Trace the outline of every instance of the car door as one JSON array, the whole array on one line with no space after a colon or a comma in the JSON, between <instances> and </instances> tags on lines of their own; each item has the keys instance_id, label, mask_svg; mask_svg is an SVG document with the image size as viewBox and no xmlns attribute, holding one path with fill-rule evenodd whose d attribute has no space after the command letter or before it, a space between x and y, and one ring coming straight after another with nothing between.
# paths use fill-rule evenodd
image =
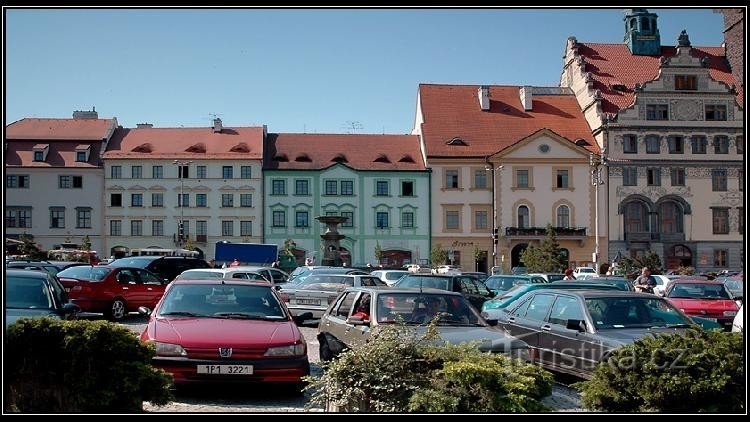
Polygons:
<instances>
[{"instance_id":1,"label":"car door","mask_svg":"<svg viewBox=\"0 0 750 422\"><path fill-rule=\"evenodd\" d=\"M469 301L476 309L481 310L484 302L487 298L486 296L481 296L477 287L472 278L463 276L461 277L457 277L460 287L460 291Z\"/></svg>"},{"instance_id":2,"label":"car door","mask_svg":"<svg viewBox=\"0 0 750 422\"><path fill-rule=\"evenodd\" d=\"M129 310L136 309L140 306L145 306L148 296L146 292L146 287L141 281L134 268L119 268L114 275L117 285L114 296L119 296L124 299ZM115 299L113 297L109 299Z\"/></svg>"},{"instance_id":3,"label":"car door","mask_svg":"<svg viewBox=\"0 0 750 422\"><path fill-rule=\"evenodd\" d=\"M346 320L351 313L352 308L358 292L353 291L343 293L339 299L335 302L333 307L323 315L319 324L319 331L324 334L330 350L334 355L339 353L347 347L346 339L347 331L347 325Z\"/></svg>"},{"instance_id":4,"label":"car door","mask_svg":"<svg viewBox=\"0 0 750 422\"><path fill-rule=\"evenodd\" d=\"M145 306L151 309L153 309L164 293L167 283L154 274L142 269L136 269L135 271L144 290L143 303L137 306Z\"/></svg>"},{"instance_id":5,"label":"car door","mask_svg":"<svg viewBox=\"0 0 750 422\"><path fill-rule=\"evenodd\" d=\"M510 313L504 326L509 333L528 344L534 360L539 359L540 337L540 331L551 308L555 298L554 294L540 292L534 295L512 311Z\"/></svg>"},{"instance_id":6,"label":"car door","mask_svg":"<svg viewBox=\"0 0 750 422\"><path fill-rule=\"evenodd\" d=\"M581 332L580 330L567 328L567 320L578 320L590 324L586 319L584 306L578 297L558 294L551 309L549 316L541 327L539 337L540 353L539 357L542 362L556 369L570 373L580 373L589 371L592 364L592 336L586 331Z\"/></svg>"},{"instance_id":7,"label":"car door","mask_svg":"<svg viewBox=\"0 0 750 422\"><path fill-rule=\"evenodd\" d=\"M355 348L362 345L369 339L370 333L370 319L366 323L360 324L354 324L352 321L346 322L346 329L344 335L346 345L351 348ZM360 292L356 299L351 309L350 315L360 308L361 303L368 303L367 308L367 315L371 316L375 315L373 309L374 303L370 294L366 292Z\"/></svg>"}]
</instances>

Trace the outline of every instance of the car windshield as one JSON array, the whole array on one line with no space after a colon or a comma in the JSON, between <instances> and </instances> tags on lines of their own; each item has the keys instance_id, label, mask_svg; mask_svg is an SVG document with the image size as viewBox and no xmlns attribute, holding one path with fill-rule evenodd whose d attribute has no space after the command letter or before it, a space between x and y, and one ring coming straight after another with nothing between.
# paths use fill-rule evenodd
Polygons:
<instances>
[{"instance_id":1,"label":"car windshield","mask_svg":"<svg viewBox=\"0 0 750 422\"><path fill-rule=\"evenodd\" d=\"M167 317L200 317L244 319L287 320L287 318L282 306L269 287L252 285L222 284L181 284L173 285L164 297L156 316Z\"/></svg>"},{"instance_id":2,"label":"car windshield","mask_svg":"<svg viewBox=\"0 0 750 422\"><path fill-rule=\"evenodd\" d=\"M378 295L376 303L376 318L379 324L389 324L400 322L419 325L428 323L439 316L437 324L443 326L485 326L486 324L463 296L434 293L416 292L407 293L387 293Z\"/></svg>"},{"instance_id":3,"label":"car windshield","mask_svg":"<svg viewBox=\"0 0 750 422\"><path fill-rule=\"evenodd\" d=\"M685 283L680 283L674 285L667 295L667 297L672 298L699 299L730 299L730 296L722 284Z\"/></svg>"},{"instance_id":4,"label":"car windshield","mask_svg":"<svg viewBox=\"0 0 750 422\"><path fill-rule=\"evenodd\" d=\"M408 276L404 276L395 286L399 288L433 288L443 290L451 290L449 286L450 278L444 277L414 276L410 275Z\"/></svg>"},{"instance_id":5,"label":"car windshield","mask_svg":"<svg viewBox=\"0 0 750 422\"><path fill-rule=\"evenodd\" d=\"M352 277L332 275L310 275L295 285L294 288L305 290L340 290L349 286L353 286L354 279Z\"/></svg>"},{"instance_id":6,"label":"car windshield","mask_svg":"<svg viewBox=\"0 0 750 422\"><path fill-rule=\"evenodd\" d=\"M124 258L116 259L107 265L114 266L121 266L141 268L146 268L150 263L154 261L153 257L128 257Z\"/></svg>"},{"instance_id":7,"label":"car windshield","mask_svg":"<svg viewBox=\"0 0 750 422\"><path fill-rule=\"evenodd\" d=\"M672 305L667 301L660 298L626 297L598 297L594 298L586 298L585 303L596 329L646 328L650 327L671 326L692 325L692 321L683 315Z\"/></svg>"},{"instance_id":8,"label":"car windshield","mask_svg":"<svg viewBox=\"0 0 750 422\"><path fill-rule=\"evenodd\" d=\"M44 282L41 278L33 277L27 277L9 276L5 278L5 301L7 308L26 309L50 309L54 306L49 290Z\"/></svg>"},{"instance_id":9,"label":"car windshield","mask_svg":"<svg viewBox=\"0 0 750 422\"><path fill-rule=\"evenodd\" d=\"M82 280L99 281L103 280L112 270L111 268L100 266L75 266L64 269L56 275L60 278L65 278L65 277L78 279Z\"/></svg>"},{"instance_id":10,"label":"car windshield","mask_svg":"<svg viewBox=\"0 0 750 422\"><path fill-rule=\"evenodd\" d=\"M496 276L492 276L485 280L485 284L489 289L496 290L501 290L506 291L511 289L512 287L523 284L528 284L529 280L525 278L520 277Z\"/></svg>"},{"instance_id":11,"label":"car windshield","mask_svg":"<svg viewBox=\"0 0 750 422\"><path fill-rule=\"evenodd\" d=\"M404 275L408 274L408 271L394 271L392 272L386 272L384 273L385 279L391 281L400 279Z\"/></svg>"}]
</instances>

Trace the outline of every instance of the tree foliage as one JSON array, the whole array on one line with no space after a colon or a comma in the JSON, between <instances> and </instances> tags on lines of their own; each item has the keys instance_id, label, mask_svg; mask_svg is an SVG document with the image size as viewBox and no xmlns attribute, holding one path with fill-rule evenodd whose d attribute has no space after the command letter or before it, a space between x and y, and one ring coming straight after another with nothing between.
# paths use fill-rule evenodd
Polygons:
<instances>
[{"instance_id":1,"label":"tree foliage","mask_svg":"<svg viewBox=\"0 0 750 422\"><path fill-rule=\"evenodd\" d=\"M377 261L378 264L381 264L384 256L384 252L381 246L377 240L374 249L374 256Z\"/></svg>"},{"instance_id":2,"label":"tree foliage","mask_svg":"<svg viewBox=\"0 0 750 422\"><path fill-rule=\"evenodd\" d=\"M627 275L639 275L643 267L648 267L651 273L655 275L662 274L663 270L661 261L659 255L652 251L648 251L648 252L639 257L623 257L618 264L618 266L623 273Z\"/></svg>"},{"instance_id":3,"label":"tree foliage","mask_svg":"<svg viewBox=\"0 0 750 422\"><path fill-rule=\"evenodd\" d=\"M441 244L436 244L432 249L430 254L430 258L433 266L443 265L447 262L448 256L448 251L443 248Z\"/></svg>"},{"instance_id":4,"label":"tree foliage","mask_svg":"<svg viewBox=\"0 0 750 422\"><path fill-rule=\"evenodd\" d=\"M546 237L539 246L529 245L521 255L521 259L527 268L529 273L550 273L561 272L568 266L567 258L556 239L551 224L548 224L546 228Z\"/></svg>"},{"instance_id":5,"label":"tree foliage","mask_svg":"<svg viewBox=\"0 0 750 422\"><path fill-rule=\"evenodd\" d=\"M41 260L46 259L46 254L40 250L34 241L30 237L25 234L20 234L19 240L23 242L19 247L19 251L29 259L32 260Z\"/></svg>"},{"instance_id":6,"label":"tree foliage","mask_svg":"<svg viewBox=\"0 0 750 422\"><path fill-rule=\"evenodd\" d=\"M82 239L80 249L86 251L91 251L92 244L90 239L88 235L85 235Z\"/></svg>"}]
</instances>

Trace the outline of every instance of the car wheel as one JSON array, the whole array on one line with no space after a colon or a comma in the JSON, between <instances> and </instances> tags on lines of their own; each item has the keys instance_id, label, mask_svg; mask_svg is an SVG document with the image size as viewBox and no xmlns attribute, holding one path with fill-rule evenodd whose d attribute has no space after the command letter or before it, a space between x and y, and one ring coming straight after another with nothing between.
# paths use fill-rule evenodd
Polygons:
<instances>
[{"instance_id":1,"label":"car wheel","mask_svg":"<svg viewBox=\"0 0 750 422\"><path fill-rule=\"evenodd\" d=\"M123 299L115 299L112 303L110 307L109 315L110 319L115 320L113 321L118 321L124 318L127 314L127 310L126 305Z\"/></svg>"},{"instance_id":2,"label":"car wheel","mask_svg":"<svg viewBox=\"0 0 750 422\"><path fill-rule=\"evenodd\" d=\"M319 354L321 361L330 362L333 358L333 354L327 341L325 338L321 338L319 348Z\"/></svg>"}]
</instances>

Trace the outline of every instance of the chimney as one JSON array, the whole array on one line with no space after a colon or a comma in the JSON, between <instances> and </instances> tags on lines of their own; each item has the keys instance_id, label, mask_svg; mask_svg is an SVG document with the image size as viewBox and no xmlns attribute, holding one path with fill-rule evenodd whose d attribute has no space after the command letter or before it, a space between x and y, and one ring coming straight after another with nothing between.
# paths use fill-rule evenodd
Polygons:
<instances>
[{"instance_id":1,"label":"chimney","mask_svg":"<svg viewBox=\"0 0 750 422\"><path fill-rule=\"evenodd\" d=\"M220 118L215 118L213 121L213 132L216 133L220 133L222 130L222 122Z\"/></svg>"},{"instance_id":2,"label":"chimney","mask_svg":"<svg viewBox=\"0 0 750 422\"><path fill-rule=\"evenodd\" d=\"M95 106L94 108L93 106L91 111L74 111L73 114L73 119L98 119L98 114L95 110Z\"/></svg>"},{"instance_id":3,"label":"chimney","mask_svg":"<svg viewBox=\"0 0 750 422\"><path fill-rule=\"evenodd\" d=\"M519 92L520 96L520 100L523 106L525 111L529 111L532 110L532 86L522 86Z\"/></svg>"},{"instance_id":4,"label":"chimney","mask_svg":"<svg viewBox=\"0 0 750 422\"><path fill-rule=\"evenodd\" d=\"M137 126L138 129L153 128L153 124L147 123L138 123Z\"/></svg>"},{"instance_id":5,"label":"chimney","mask_svg":"<svg viewBox=\"0 0 750 422\"><path fill-rule=\"evenodd\" d=\"M480 106L482 111L488 111L490 108L489 90L489 86L483 84L478 90L478 95Z\"/></svg>"}]
</instances>

